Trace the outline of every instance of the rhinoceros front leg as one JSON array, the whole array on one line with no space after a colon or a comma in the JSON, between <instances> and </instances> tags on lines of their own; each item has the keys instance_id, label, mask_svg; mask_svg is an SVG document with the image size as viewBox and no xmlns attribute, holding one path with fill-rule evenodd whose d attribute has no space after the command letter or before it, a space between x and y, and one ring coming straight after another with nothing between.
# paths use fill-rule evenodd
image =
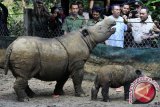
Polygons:
<instances>
[{"instance_id":1,"label":"rhinoceros front leg","mask_svg":"<svg viewBox=\"0 0 160 107\"><path fill-rule=\"evenodd\" d=\"M14 85L14 89L16 93L16 94L18 97L18 101L22 102L27 101L29 101L29 98L26 93L25 90L27 88L28 84L28 80L25 79L21 77L17 77L15 82Z\"/></svg>"},{"instance_id":2,"label":"rhinoceros front leg","mask_svg":"<svg viewBox=\"0 0 160 107\"><path fill-rule=\"evenodd\" d=\"M84 73L84 61L79 61L75 63L71 72L72 72L71 76L73 81L75 92L75 96L77 96L81 97L86 96L83 90L81 84L82 86L82 82Z\"/></svg>"},{"instance_id":3,"label":"rhinoceros front leg","mask_svg":"<svg viewBox=\"0 0 160 107\"><path fill-rule=\"evenodd\" d=\"M97 99L97 95L99 90L99 88L96 88L94 85L91 90L91 100L96 100Z\"/></svg>"},{"instance_id":4,"label":"rhinoceros front leg","mask_svg":"<svg viewBox=\"0 0 160 107\"><path fill-rule=\"evenodd\" d=\"M96 100L97 99L97 95L99 91L100 86L98 82L96 81L91 90L91 100Z\"/></svg>"},{"instance_id":5,"label":"rhinoceros front leg","mask_svg":"<svg viewBox=\"0 0 160 107\"><path fill-rule=\"evenodd\" d=\"M103 83L101 94L102 93L104 103L105 102L110 102L109 93L108 95L109 91L109 83L107 81L104 85Z\"/></svg>"}]
</instances>

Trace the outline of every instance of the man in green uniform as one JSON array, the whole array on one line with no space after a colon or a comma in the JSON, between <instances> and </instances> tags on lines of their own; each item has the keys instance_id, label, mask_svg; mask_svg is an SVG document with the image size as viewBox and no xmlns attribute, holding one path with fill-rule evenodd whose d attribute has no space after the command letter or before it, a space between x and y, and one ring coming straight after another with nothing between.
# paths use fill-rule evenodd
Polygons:
<instances>
[{"instance_id":1,"label":"man in green uniform","mask_svg":"<svg viewBox=\"0 0 160 107\"><path fill-rule=\"evenodd\" d=\"M72 3L70 6L70 10L71 12L69 16L67 17L66 18L63 25L62 29L65 31L64 34L64 35L68 33L69 32L73 31L78 30L84 26L85 25L85 21L84 17L78 15L79 8L77 3Z\"/></svg>"},{"instance_id":2,"label":"man in green uniform","mask_svg":"<svg viewBox=\"0 0 160 107\"><path fill-rule=\"evenodd\" d=\"M96 24L97 22L102 21L102 18L100 16L100 12L101 14L100 9L99 7L94 7L92 10L92 17L94 18L90 19L89 20L87 24L87 26L92 26Z\"/></svg>"}]
</instances>

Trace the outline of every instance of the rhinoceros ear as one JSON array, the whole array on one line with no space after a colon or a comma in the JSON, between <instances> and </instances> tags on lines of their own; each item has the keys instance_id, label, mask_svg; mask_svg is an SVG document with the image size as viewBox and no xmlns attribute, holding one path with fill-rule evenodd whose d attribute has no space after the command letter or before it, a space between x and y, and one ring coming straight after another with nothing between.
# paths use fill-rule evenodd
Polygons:
<instances>
[{"instance_id":1,"label":"rhinoceros ear","mask_svg":"<svg viewBox=\"0 0 160 107\"><path fill-rule=\"evenodd\" d=\"M86 29L82 29L82 31L81 31L84 37L88 36L89 34L88 30Z\"/></svg>"},{"instance_id":2,"label":"rhinoceros ear","mask_svg":"<svg viewBox=\"0 0 160 107\"><path fill-rule=\"evenodd\" d=\"M142 71L138 70L135 71L137 75L142 75Z\"/></svg>"}]
</instances>

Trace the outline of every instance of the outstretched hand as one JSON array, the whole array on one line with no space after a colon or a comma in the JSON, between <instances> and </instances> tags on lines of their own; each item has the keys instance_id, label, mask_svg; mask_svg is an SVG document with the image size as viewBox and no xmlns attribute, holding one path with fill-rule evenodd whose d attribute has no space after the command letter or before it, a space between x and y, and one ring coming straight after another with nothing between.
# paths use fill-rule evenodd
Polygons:
<instances>
[{"instance_id":1,"label":"outstretched hand","mask_svg":"<svg viewBox=\"0 0 160 107\"><path fill-rule=\"evenodd\" d=\"M160 33L160 29L157 29L159 28L155 25L154 24L152 31L157 32L155 33Z\"/></svg>"},{"instance_id":2,"label":"outstretched hand","mask_svg":"<svg viewBox=\"0 0 160 107\"><path fill-rule=\"evenodd\" d=\"M125 15L123 15L122 18L124 19L124 23L127 24L128 22L128 17Z\"/></svg>"}]
</instances>

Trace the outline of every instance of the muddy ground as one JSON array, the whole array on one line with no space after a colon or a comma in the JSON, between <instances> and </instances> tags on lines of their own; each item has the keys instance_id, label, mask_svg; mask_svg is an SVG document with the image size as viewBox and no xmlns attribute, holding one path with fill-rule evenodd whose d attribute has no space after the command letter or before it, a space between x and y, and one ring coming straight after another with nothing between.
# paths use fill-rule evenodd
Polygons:
<instances>
[{"instance_id":1,"label":"muddy ground","mask_svg":"<svg viewBox=\"0 0 160 107\"><path fill-rule=\"evenodd\" d=\"M52 95L53 89L54 91L55 82L46 82L35 79L31 79L29 82L29 84L32 89L36 94L36 97L29 100L31 101L27 102L17 102L16 95L12 87L15 80L15 79L9 71L8 75L4 75L3 70L0 70L0 107L107 107L131 107L131 106L138 107L160 107L160 104L158 105L154 104L156 103L160 103L160 96L160 92L158 92L155 98L150 104L142 105L132 105L127 102L123 100L123 92L116 92L115 89L110 88L110 94L111 102L102 102L102 99L101 92L99 92L98 99L97 101L91 101L90 98L90 91L93 84L93 82L85 80L82 86L85 92L89 94L87 97L75 97L74 95L73 84L70 78L66 83L64 87L64 90L66 95L55 98Z\"/></svg>"}]
</instances>

